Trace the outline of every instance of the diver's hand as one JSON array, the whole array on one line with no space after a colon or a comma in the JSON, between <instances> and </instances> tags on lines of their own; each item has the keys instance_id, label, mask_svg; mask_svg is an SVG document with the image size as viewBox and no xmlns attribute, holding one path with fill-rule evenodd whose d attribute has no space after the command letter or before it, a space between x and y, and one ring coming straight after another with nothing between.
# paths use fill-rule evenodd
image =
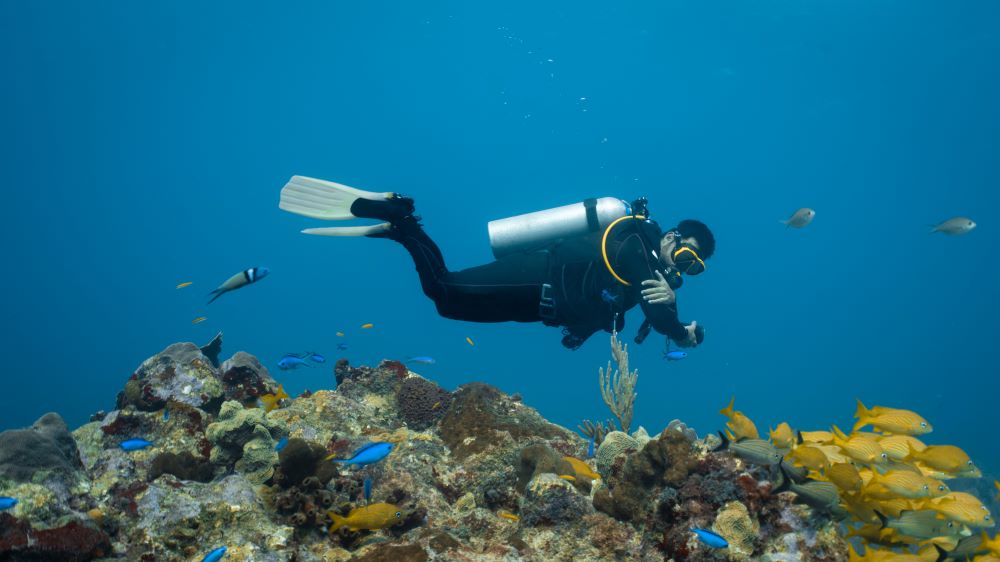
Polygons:
<instances>
[{"instance_id":1,"label":"diver's hand","mask_svg":"<svg viewBox=\"0 0 1000 562\"><path fill-rule=\"evenodd\" d=\"M641 293L644 299L651 304L673 304L675 301L675 294L660 271L657 270L654 272L658 279L650 279L642 281L642 285L649 288L642 289Z\"/></svg>"},{"instance_id":2,"label":"diver's hand","mask_svg":"<svg viewBox=\"0 0 1000 562\"><path fill-rule=\"evenodd\" d=\"M684 327L687 332L687 338L684 340L675 342L679 347L686 348L692 348L698 345L697 341L696 330L698 325L696 321L694 321L690 324Z\"/></svg>"}]
</instances>

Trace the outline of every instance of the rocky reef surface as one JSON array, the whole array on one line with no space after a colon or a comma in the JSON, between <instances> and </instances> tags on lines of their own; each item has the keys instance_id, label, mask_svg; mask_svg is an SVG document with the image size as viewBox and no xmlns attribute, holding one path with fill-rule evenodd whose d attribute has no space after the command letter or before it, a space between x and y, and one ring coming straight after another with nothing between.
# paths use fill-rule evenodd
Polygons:
<instances>
[{"instance_id":1,"label":"rocky reef surface","mask_svg":"<svg viewBox=\"0 0 1000 562\"><path fill-rule=\"evenodd\" d=\"M141 364L118 395L117 408L70 433L58 414L46 414L30 428L0 432L0 495L18 499L13 508L0 512L0 560L65 561L87 560L198 561L215 548L226 546L226 561L447 561L718 560L847 561L847 546L828 517L793 502L793 493L775 493L768 474L723 452L712 452L713 441L698 439L693 430L675 422L652 437L642 428L631 434L610 431L601 441L593 459L587 459L588 440L547 420L519 399L483 383L469 383L450 392L392 360L375 367L353 367L341 359L330 376L335 389L304 393L267 412L257 404L260 396L277 393L278 384L253 356L240 352L220 365L192 343L175 344ZM333 513L342 516L367 503L362 496L366 478L371 481L371 503L389 503L400 510L392 526L376 530L328 530ZM394 443L393 452L381 462L359 469L333 461L374 440ZM691 527L711 529L728 539L728 549L711 549L690 532ZM119 444L133 438L145 438L153 445L127 452Z\"/></svg>"}]
</instances>

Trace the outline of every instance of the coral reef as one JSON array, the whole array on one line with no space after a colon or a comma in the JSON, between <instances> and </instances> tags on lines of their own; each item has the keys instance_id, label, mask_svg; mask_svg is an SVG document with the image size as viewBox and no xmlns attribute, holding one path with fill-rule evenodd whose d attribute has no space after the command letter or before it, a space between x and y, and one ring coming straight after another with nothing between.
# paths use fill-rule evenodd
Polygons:
<instances>
[{"instance_id":1,"label":"coral reef","mask_svg":"<svg viewBox=\"0 0 1000 562\"><path fill-rule=\"evenodd\" d=\"M37 420L29 429L0 431L0 478L5 478L20 482L41 481L50 476L73 478L82 465L76 443L62 418L57 413L48 413Z\"/></svg>"},{"instance_id":2,"label":"coral reef","mask_svg":"<svg viewBox=\"0 0 1000 562\"><path fill-rule=\"evenodd\" d=\"M617 560L801 560L807 562L846 560L844 544L826 519L793 502L791 494L773 494L768 474L744 467L727 452L712 452L678 421L652 437L641 427L631 435L600 424L588 424L597 445L595 459L581 460L590 440L549 422L521 401L483 383L468 383L450 393L392 360L373 367L352 367L345 359L334 367L339 388L305 393L269 413L253 404L260 393L273 391L276 383L251 355L238 353L216 369L193 344L177 344L141 364L114 409L69 434L57 416L45 416L34 428L0 433L0 494L19 498L17 506L0 514L0 560L132 560L143 562L200 560L215 547L228 546L227 559L272 562L368 561ZM367 503L390 506L400 513L383 529L328 532L333 516L343 517ZM348 458L358 447L373 440L394 443L393 453L378 463L360 468L328 460ZM713 552L693 538L690 527L715 528L735 545L727 553ZM123 440L140 437L153 445L129 453L118 446ZM364 499L365 481L370 481L371 500Z\"/></svg>"}]
</instances>

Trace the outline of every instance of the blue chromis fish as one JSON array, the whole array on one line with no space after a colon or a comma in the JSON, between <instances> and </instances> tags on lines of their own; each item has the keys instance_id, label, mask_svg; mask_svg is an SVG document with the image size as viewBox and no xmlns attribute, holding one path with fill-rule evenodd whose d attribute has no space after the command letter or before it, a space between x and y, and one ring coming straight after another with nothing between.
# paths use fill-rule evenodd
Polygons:
<instances>
[{"instance_id":1,"label":"blue chromis fish","mask_svg":"<svg viewBox=\"0 0 1000 562\"><path fill-rule=\"evenodd\" d=\"M153 445L153 443L147 440L140 438L133 438L135 439L130 439L123 442L119 445L122 450L129 452L141 450Z\"/></svg>"},{"instance_id":2,"label":"blue chromis fish","mask_svg":"<svg viewBox=\"0 0 1000 562\"><path fill-rule=\"evenodd\" d=\"M712 531L699 528L691 528L691 532L695 533L701 542L713 548L728 548L728 542L723 537Z\"/></svg>"},{"instance_id":3,"label":"blue chromis fish","mask_svg":"<svg viewBox=\"0 0 1000 562\"><path fill-rule=\"evenodd\" d=\"M686 358L688 354L683 351L676 350L672 351L664 351L663 358L669 361L678 361Z\"/></svg>"},{"instance_id":4,"label":"blue chromis fish","mask_svg":"<svg viewBox=\"0 0 1000 562\"><path fill-rule=\"evenodd\" d=\"M617 304L619 296L618 295L614 295L607 289L603 289L601 295L603 301L609 304Z\"/></svg>"},{"instance_id":5,"label":"blue chromis fish","mask_svg":"<svg viewBox=\"0 0 1000 562\"><path fill-rule=\"evenodd\" d=\"M210 552L203 558L201 562L218 562L225 556L227 551L227 547L220 547Z\"/></svg>"},{"instance_id":6,"label":"blue chromis fish","mask_svg":"<svg viewBox=\"0 0 1000 562\"><path fill-rule=\"evenodd\" d=\"M275 450L276 452L280 452L288 443L288 437L284 436L277 442L275 446Z\"/></svg>"},{"instance_id":7,"label":"blue chromis fish","mask_svg":"<svg viewBox=\"0 0 1000 562\"><path fill-rule=\"evenodd\" d=\"M418 356L416 357L411 357L406 361L409 363L430 364L434 364L437 362L434 358L426 356Z\"/></svg>"},{"instance_id":8,"label":"blue chromis fish","mask_svg":"<svg viewBox=\"0 0 1000 562\"><path fill-rule=\"evenodd\" d=\"M163 411L163 418L162 416L163 421L168 421L170 416L170 413L169 408L165 407Z\"/></svg>"},{"instance_id":9,"label":"blue chromis fish","mask_svg":"<svg viewBox=\"0 0 1000 562\"><path fill-rule=\"evenodd\" d=\"M370 476L366 476L363 483L364 497L366 503L370 501L372 489L372 480Z\"/></svg>"},{"instance_id":10,"label":"blue chromis fish","mask_svg":"<svg viewBox=\"0 0 1000 562\"><path fill-rule=\"evenodd\" d=\"M310 352L305 356L310 360L316 363L326 363L326 357L316 352Z\"/></svg>"},{"instance_id":11,"label":"blue chromis fish","mask_svg":"<svg viewBox=\"0 0 1000 562\"><path fill-rule=\"evenodd\" d=\"M337 350L340 351L347 350L348 348L347 344L342 343L338 343L340 344L337 344Z\"/></svg>"},{"instance_id":12,"label":"blue chromis fish","mask_svg":"<svg viewBox=\"0 0 1000 562\"><path fill-rule=\"evenodd\" d=\"M0 496L0 511L10 509L17 505L18 500L12 497Z\"/></svg>"},{"instance_id":13,"label":"blue chromis fish","mask_svg":"<svg viewBox=\"0 0 1000 562\"><path fill-rule=\"evenodd\" d=\"M587 458L593 458L594 454L595 444L595 437L596 436L592 435L589 442L588 447L587 454Z\"/></svg>"},{"instance_id":14,"label":"blue chromis fish","mask_svg":"<svg viewBox=\"0 0 1000 562\"><path fill-rule=\"evenodd\" d=\"M287 354L278 361L278 365L281 370L291 370L301 366L309 366L308 362L301 358L291 354Z\"/></svg>"},{"instance_id":15,"label":"blue chromis fish","mask_svg":"<svg viewBox=\"0 0 1000 562\"><path fill-rule=\"evenodd\" d=\"M213 302L223 294L256 282L270 274L268 268L264 267L254 267L236 274L228 279L216 289L209 294L212 298L208 302L209 304Z\"/></svg>"},{"instance_id":16,"label":"blue chromis fish","mask_svg":"<svg viewBox=\"0 0 1000 562\"><path fill-rule=\"evenodd\" d=\"M384 459L391 452L395 445L389 442L372 442L364 445L360 448L348 459L334 459L332 455L326 458L335 462L354 465L361 467L376 463Z\"/></svg>"}]
</instances>

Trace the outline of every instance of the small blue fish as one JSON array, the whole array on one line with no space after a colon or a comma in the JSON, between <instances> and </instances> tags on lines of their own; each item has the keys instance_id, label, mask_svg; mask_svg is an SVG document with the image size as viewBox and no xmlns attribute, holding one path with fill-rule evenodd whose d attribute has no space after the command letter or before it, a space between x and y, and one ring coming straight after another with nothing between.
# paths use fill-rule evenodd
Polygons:
<instances>
[{"instance_id":1,"label":"small blue fish","mask_svg":"<svg viewBox=\"0 0 1000 562\"><path fill-rule=\"evenodd\" d=\"M163 413L163 421L168 421L170 416L170 414L169 409L165 407Z\"/></svg>"},{"instance_id":2,"label":"small blue fish","mask_svg":"<svg viewBox=\"0 0 1000 562\"><path fill-rule=\"evenodd\" d=\"M201 562L217 562L225 556L227 551L227 547L219 547L209 553L203 558Z\"/></svg>"},{"instance_id":3,"label":"small blue fish","mask_svg":"<svg viewBox=\"0 0 1000 562\"><path fill-rule=\"evenodd\" d=\"M278 365L281 370L290 370L295 369L300 366L309 366L309 364L303 359L294 355L289 354L284 356L278 361Z\"/></svg>"},{"instance_id":4,"label":"small blue fish","mask_svg":"<svg viewBox=\"0 0 1000 562\"><path fill-rule=\"evenodd\" d=\"M713 548L726 548L729 546L727 541L723 537L712 531L699 528L691 528L691 532L695 533L701 542Z\"/></svg>"},{"instance_id":5,"label":"small blue fish","mask_svg":"<svg viewBox=\"0 0 1000 562\"><path fill-rule=\"evenodd\" d=\"M347 344L342 343L338 343L340 344L337 344L337 350L340 351L347 350L348 348Z\"/></svg>"},{"instance_id":6,"label":"small blue fish","mask_svg":"<svg viewBox=\"0 0 1000 562\"><path fill-rule=\"evenodd\" d=\"M406 361L409 363L432 364L435 364L436 362L434 358L426 356L418 356L416 357L411 357Z\"/></svg>"},{"instance_id":7,"label":"small blue fish","mask_svg":"<svg viewBox=\"0 0 1000 562\"><path fill-rule=\"evenodd\" d=\"M127 452L131 452L141 450L153 445L153 443L141 438L135 438L123 442L119 445L121 449Z\"/></svg>"},{"instance_id":8,"label":"small blue fish","mask_svg":"<svg viewBox=\"0 0 1000 562\"><path fill-rule=\"evenodd\" d=\"M370 501L372 489L372 480L370 476L366 476L364 480L364 498L366 503Z\"/></svg>"},{"instance_id":9,"label":"small blue fish","mask_svg":"<svg viewBox=\"0 0 1000 562\"><path fill-rule=\"evenodd\" d=\"M663 358L669 361L678 361L683 359L687 357L687 353L683 351L676 350L674 351L664 351Z\"/></svg>"},{"instance_id":10,"label":"small blue fish","mask_svg":"<svg viewBox=\"0 0 1000 562\"><path fill-rule=\"evenodd\" d=\"M326 363L326 357L316 352L309 352L307 355L308 359L314 362L319 363Z\"/></svg>"},{"instance_id":11,"label":"small blue fish","mask_svg":"<svg viewBox=\"0 0 1000 562\"><path fill-rule=\"evenodd\" d=\"M275 450L276 452L280 452L288 443L288 438L289 437L285 436L279 440L275 446Z\"/></svg>"},{"instance_id":12,"label":"small blue fish","mask_svg":"<svg viewBox=\"0 0 1000 562\"><path fill-rule=\"evenodd\" d=\"M603 289L601 295L602 300L610 305L613 304L617 304L618 302L619 295L614 295L607 289Z\"/></svg>"},{"instance_id":13,"label":"small blue fish","mask_svg":"<svg viewBox=\"0 0 1000 562\"><path fill-rule=\"evenodd\" d=\"M372 442L363 446L356 451L350 459L334 459L328 456L328 460L341 463L355 465L360 467L376 463L384 459L391 452L395 445L388 442Z\"/></svg>"},{"instance_id":14,"label":"small blue fish","mask_svg":"<svg viewBox=\"0 0 1000 562\"><path fill-rule=\"evenodd\" d=\"M18 500L12 497L0 496L0 511L10 509L17 505Z\"/></svg>"},{"instance_id":15,"label":"small blue fish","mask_svg":"<svg viewBox=\"0 0 1000 562\"><path fill-rule=\"evenodd\" d=\"M593 458L594 454L595 444L595 436L592 435L589 442L588 447L587 454L587 458Z\"/></svg>"}]
</instances>

